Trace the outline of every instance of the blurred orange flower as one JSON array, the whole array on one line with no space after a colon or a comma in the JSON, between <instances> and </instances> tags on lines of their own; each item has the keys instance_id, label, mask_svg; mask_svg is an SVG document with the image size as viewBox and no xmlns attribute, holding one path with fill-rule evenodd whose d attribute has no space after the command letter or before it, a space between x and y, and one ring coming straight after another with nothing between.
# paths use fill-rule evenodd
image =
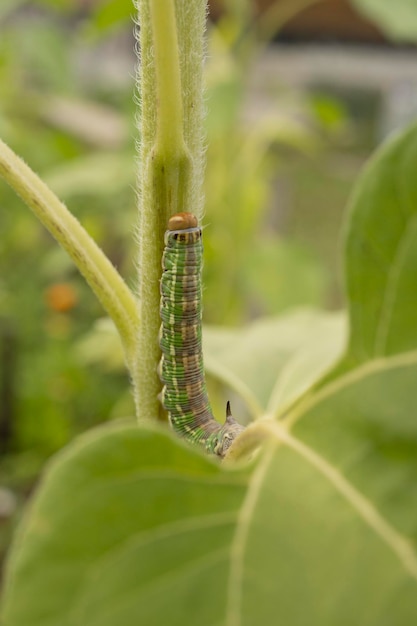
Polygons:
<instances>
[{"instance_id":1,"label":"blurred orange flower","mask_svg":"<svg viewBox=\"0 0 417 626\"><path fill-rule=\"evenodd\" d=\"M56 312L66 312L74 308L78 301L78 296L76 291L72 285L68 283L56 283L45 289L44 296L48 308Z\"/></svg>"}]
</instances>

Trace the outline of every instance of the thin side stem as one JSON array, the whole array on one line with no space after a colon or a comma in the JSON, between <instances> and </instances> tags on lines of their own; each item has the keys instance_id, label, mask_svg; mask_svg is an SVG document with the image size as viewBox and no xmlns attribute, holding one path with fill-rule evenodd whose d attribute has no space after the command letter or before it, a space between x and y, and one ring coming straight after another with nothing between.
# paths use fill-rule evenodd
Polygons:
<instances>
[{"instance_id":1,"label":"thin side stem","mask_svg":"<svg viewBox=\"0 0 417 626\"><path fill-rule=\"evenodd\" d=\"M120 334L125 351L128 366L133 367L138 323L138 313L134 296L109 260L77 220L47 186L5 143L0 140L0 174L22 199L70 256L115 324Z\"/></svg>"},{"instance_id":2,"label":"thin side stem","mask_svg":"<svg viewBox=\"0 0 417 626\"><path fill-rule=\"evenodd\" d=\"M225 460L227 464L249 459L248 458L253 454L270 438L270 425L272 420L269 418L262 418L247 427L233 442L227 453Z\"/></svg>"}]
</instances>

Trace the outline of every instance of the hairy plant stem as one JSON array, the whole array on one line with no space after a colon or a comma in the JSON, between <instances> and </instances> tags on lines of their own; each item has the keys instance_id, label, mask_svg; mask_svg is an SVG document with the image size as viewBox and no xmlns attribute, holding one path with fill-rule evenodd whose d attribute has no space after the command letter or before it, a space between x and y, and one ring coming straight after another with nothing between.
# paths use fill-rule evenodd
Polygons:
<instances>
[{"instance_id":1,"label":"hairy plant stem","mask_svg":"<svg viewBox=\"0 0 417 626\"><path fill-rule=\"evenodd\" d=\"M135 298L112 264L78 221L47 186L5 143L0 140L0 174L23 200L70 256L117 327L124 347L128 367L133 370L134 364L136 339L138 324L138 316Z\"/></svg>"},{"instance_id":2,"label":"hairy plant stem","mask_svg":"<svg viewBox=\"0 0 417 626\"><path fill-rule=\"evenodd\" d=\"M141 99L140 132L141 130L139 197L139 314L141 322L138 336L134 386L138 419L166 419L158 400L161 385L157 372L160 355L158 339L160 323L158 312L160 296L159 289L164 234L169 216L180 211L201 213L202 155L202 45L205 17L205 0L186 2L182 0L138 0L140 35L141 62L138 74L138 88Z\"/></svg>"}]
</instances>

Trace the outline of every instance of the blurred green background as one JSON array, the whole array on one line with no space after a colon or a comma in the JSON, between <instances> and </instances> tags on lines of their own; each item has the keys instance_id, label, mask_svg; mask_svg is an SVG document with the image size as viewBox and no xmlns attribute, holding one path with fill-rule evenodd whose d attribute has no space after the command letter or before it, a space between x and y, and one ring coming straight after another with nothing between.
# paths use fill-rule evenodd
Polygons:
<instances>
[{"instance_id":1,"label":"blurred green background","mask_svg":"<svg viewBox=\"0 0 417 626\"><path fill-rule=\"evenodd\" d=\"M364 161L384 136L415 118L417 107L417 75L412 32L400 33L402 44L392 39L399 33L383 30L386 17L358 11L367 1L351 3L341 0L256 2L227 0L213 2L208 32L206 69L207 147L205 230L204 309L205 323L234 325L302 306L337 309L343 306L343 283L341 263L341 231L348 193ZM37 171L85 226L134 289L135 281L135 158L138 135L135 118L133 7L130 0L2 0L0 14L0 136ZM79 433L102 421L134 415L127 377L113 348L113 336L96 301L68 258L12 191L0 182L1 265L0 292L0 558L4 553L12 528L45 460Z\"/></svg>"}]
</instances>

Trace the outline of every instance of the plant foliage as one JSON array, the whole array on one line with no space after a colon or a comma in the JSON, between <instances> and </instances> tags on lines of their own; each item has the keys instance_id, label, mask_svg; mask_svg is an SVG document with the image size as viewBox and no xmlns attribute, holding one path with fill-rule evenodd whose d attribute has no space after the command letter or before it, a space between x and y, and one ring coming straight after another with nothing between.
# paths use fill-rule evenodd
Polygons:
<instances>
[{"instance_id":1,"label":"plant foliage","mask_svg":"<svg viewBox=\"0 0 417 626\"><path fill-rule=\"evenodd\" d=\"M17 537L9 561L4 606L4 626L89 626L187 624L241 626L287 624L293 626L409 626L417 621L417 421L415 417L417 358L412 316L416 309L417 256L413 254L417 186L412 172L416 162L417 134L416 126L390 142L368 165L353 196L347 231L345 264L349 299L350 337L345 358L329 375L294 399L290 393L292 404L279 420L279 401L272 414L261 416L246 432L247 442L264 441L260 450L249 466L234 470L220 466L177 441L163 430L122 424L103 427L77 441L51 463ZM242 383L259 400L260 410L269 404L259 381L270 371L283 371L276 361L261 361L261 350L241 356L253 365L245 371L238 359L226 358L218 345L217 363L223 364L224 379L245 377ZM274 326L266 324L257 341L267 349L274 336ZM316 374L321 376L329 351L324 358L312 358ZM343 329L340 324L334 341L341 346Z\"/></svg>"},{"instance_id":2,"label":"plant foliage","mask_svg":"<svg viewBox=\"0 0 417 626\"><path fill-rule=\"evenodd\" d=\"M353 0L353 3L369 18L374 22L394 40L403 41L415 42L417 31L417 16L415 0L397 0L394 4L388 0Z\"/></svg>"}]
</instances>

